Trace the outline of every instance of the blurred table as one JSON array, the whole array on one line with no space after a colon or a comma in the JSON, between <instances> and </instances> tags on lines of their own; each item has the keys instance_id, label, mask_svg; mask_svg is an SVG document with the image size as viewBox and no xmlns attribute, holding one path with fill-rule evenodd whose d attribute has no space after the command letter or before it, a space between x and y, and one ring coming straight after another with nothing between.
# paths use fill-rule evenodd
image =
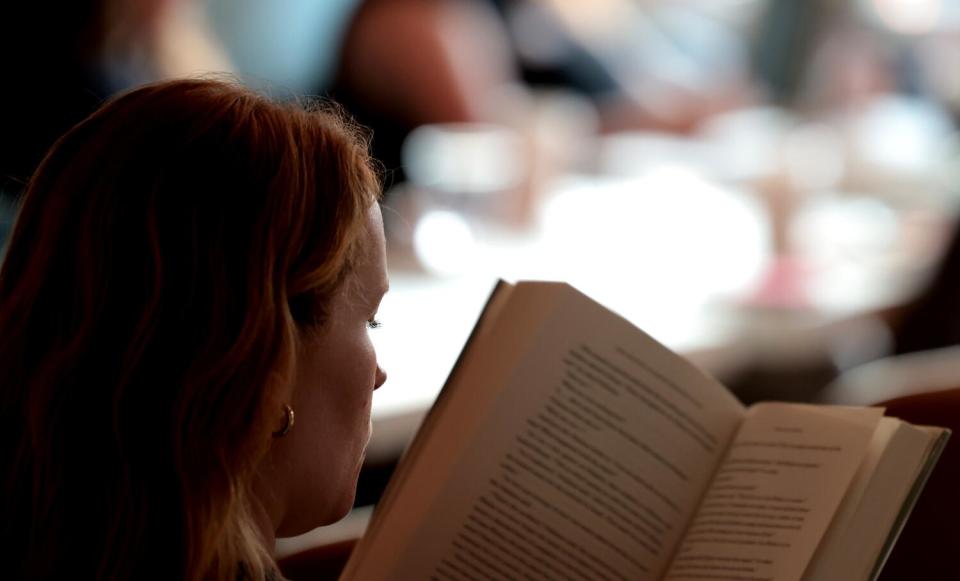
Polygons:
<instances>
[{"instance_id":1,"label":"blurred table","mask_svg":"<svg viewBox=\"0 0 960 581\"><path fill-rule=\"evenodd\" d=\"M716 303L746 292L758 280L769 257L769 239L764 208L748 193L713 185L680 168L665 168L639 179L570 178L552 188L543 201L537 222L523 233L474 224L475 240L437 240L438 251L452 254L466 267L460 275L436 276L409 266L412 258L402 249L390 248L391 290L384 299L378 316L385 325L372 333L381 363L388 372L389 382L374 398L374 421L427 408L438 394L497 278L567 281L671 347L683 351L708 348L724 342L734 330Z\"/></svg>"},{"instance_id":2,"label":"blurred table","mask_svg":"<svg viewBox=\"0 0 960 581\"><path fill-rule=\"evenodd\" d=\"M663 164L633 178L568 177L554 185L544 197L535 224L522 232L473 222L474 242L456 235L428 242L428 247L463 267L459 274L437 276L417 267L409 248L390 247L391 290L383 301L379 317L385 325L372 333L381 363L389 374L388 384L374 397L374 421L389 432L392 417L423 414L438 394L497 279L564 280L621 315L669 347L685 353L716 350L753 337L772 344L770 337L779 336L789 350L789 340L782 337L784 329L814 327L887 304L907 291L887 262L860 260L864 268L851 275L848 264L824 267L805 283L807 304L768 306L750 303L768 282L774 262L767 208L755 192L717 184L682 166ZM850 211L842 200L834 213L842 217ZM889 216L880 212L880 229L888 228ZM863 229L869 229L871 214L865 210ZM394 219L388 207L385 219ZM832 217L828 207L820 213Z\"/></svg>"}]
</instances>

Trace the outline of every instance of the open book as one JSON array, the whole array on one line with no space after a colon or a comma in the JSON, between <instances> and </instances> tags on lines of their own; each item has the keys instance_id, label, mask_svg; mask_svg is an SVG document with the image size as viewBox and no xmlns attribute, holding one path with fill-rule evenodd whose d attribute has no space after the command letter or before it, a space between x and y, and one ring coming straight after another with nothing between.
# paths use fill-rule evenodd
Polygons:
<instances>
[{"instance_id":1,"label":"open book","mask_svg":"<svg viewBox=\"0 0 960 581\"><path fill-rule=\"evenodd\" d=\"M531 282L514 285L499 283L442 392L408 450L344 572L344 579L603 579L854 580L875 578L950 433L944 429L914 426L883 415L883 409L766 403L744 408L727 389L619 317L565 284Z\"/></svg>"}]
</instances>

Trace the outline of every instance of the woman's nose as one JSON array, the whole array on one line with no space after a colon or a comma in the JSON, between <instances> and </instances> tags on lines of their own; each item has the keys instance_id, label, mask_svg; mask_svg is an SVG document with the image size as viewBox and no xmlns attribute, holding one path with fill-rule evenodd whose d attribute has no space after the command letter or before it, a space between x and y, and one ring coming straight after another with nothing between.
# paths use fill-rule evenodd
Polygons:
<instances>
[{"instance_id":1,"label":"woman's nose","mask_svg":"<svg viewBox=\"0 0 960 581\"><path fill-rule=\"evenodd\" d=\"M376 371L374 390L379 388L385 383L387 379L387 375L384 369L378 364Z\"/></svg>"}]
</instances>

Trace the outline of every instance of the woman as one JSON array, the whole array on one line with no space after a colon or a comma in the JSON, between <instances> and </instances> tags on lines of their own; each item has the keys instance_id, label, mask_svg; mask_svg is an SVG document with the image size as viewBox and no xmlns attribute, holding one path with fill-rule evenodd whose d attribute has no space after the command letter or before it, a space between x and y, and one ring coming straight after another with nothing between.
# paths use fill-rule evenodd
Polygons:
<instances>
[{"instance_id":1,"label":"woman","mask_svg":"<svg viewBox=\"0 0 960 581\"><path fill-rule=\"evenodd\" d=\"M29 184L0 275L0 469L3 483L0 524L4 577L39 579L259 579L280 577L270 554L275 534L292 535L340 518L349 510L369 430L370 396L385 380L367 334L387 285L377 179L362 139L334 113L275 103L229 83L187 79L144 87L112 100L56 143Z\"/></svg>"}]
</instances>

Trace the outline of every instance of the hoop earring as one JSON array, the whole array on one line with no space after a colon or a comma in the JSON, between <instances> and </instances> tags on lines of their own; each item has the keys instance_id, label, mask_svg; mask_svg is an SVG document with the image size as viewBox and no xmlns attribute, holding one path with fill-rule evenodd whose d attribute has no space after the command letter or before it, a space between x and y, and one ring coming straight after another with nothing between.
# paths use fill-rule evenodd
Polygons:
<instances>
[{"instance_id":1,"label":"hoop earring","mask_svg":"<svg viewBox=\"0 0 960 581\"><path fill-rule=\"evenodd\" d=\"M289 404L284 404L283 408L285 413L285 425L279 430L272 433L273 437L278 438L286 436L294 426L295 422L295 416L294 411Z\"/></svg>"}]
</instances>

